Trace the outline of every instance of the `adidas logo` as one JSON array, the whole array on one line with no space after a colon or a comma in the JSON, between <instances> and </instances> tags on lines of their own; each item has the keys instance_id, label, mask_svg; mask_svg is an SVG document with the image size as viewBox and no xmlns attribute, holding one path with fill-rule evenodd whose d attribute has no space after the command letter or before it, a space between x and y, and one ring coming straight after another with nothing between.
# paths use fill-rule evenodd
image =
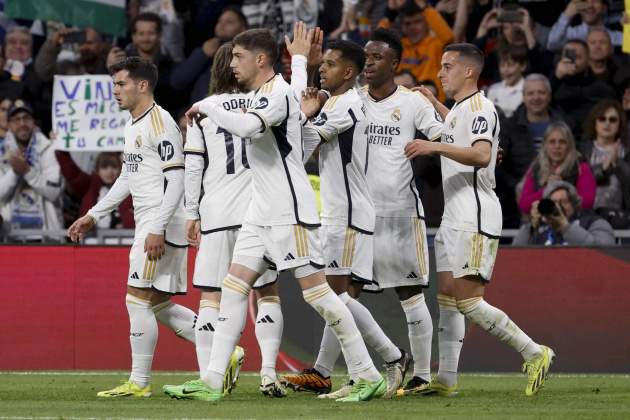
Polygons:
<instances>
[{"instance_id":1,"label":"adidas logo","mask_svg":"<svg viewBox=\"0 0 630 420\"><path fill-rule=\"evenodd\" d=\"M293 253L289 253L285 256L284 261L296 260L295 259L295 257L291 254Z\"/></svg>"},{"instance_id":2,"label":"adidas logo","mask_svg":"<svg viewBox=\"0 0 630 420\"><path fill-rule=\"evenodd\" d=\"M418 275L414 272L410 272L407 276L406 278L411 279L418 278Z\"/></svg>"},{"instance_id":3,"label":"adidas logo","mask_svg":"<svg viewBox=\"0 0 630 420\"><path fill-rule=\"evenodd\" d=\"M129 277L132 279L139 279L139 276L137 272L135 272Z\"/></svg>"},{"instance_id":4,"label":"adidas logo","mask_svg":"<svg viewBox=\"0 0 630 420\"><path fill-rule=\"evenodd\" d=\"M333 260L328 266L328 268L339 268L339 266L337 262L338 261Z\"/></svg>"},{"instance_id":5,"label":"adidas logo","mask_svg":"<svg viewBox=\"0 0 630 420\"><path fill-rule=\"evenodd\" d=\"M198 329L198 331L205 331L214 332L215 330L211 324L212 323L207 323Z\"/></svg>"},{"instance_id":6,"label":"adidas logo","mask_svg":"<svg viewBox=\"0 0 630 420\"><path fill-rule=\"evenodd\" d=\"M264 323L274 323L273 319L268 315L265 315L265 316L258 320L257 323L257 324Z\"/></svg>"}]
</instances>

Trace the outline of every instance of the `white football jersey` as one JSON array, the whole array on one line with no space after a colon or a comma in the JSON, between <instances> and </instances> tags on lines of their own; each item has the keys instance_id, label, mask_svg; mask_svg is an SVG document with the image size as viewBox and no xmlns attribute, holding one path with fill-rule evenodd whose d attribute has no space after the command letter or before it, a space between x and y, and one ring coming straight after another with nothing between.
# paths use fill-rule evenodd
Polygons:
<instances>
[{"instance_id":1,"label":"white football jersey","mask_svg":"<svg viewBox=\"0 0 630 420\"><path fill-rule=\"evenodd\" d=\"M324 141L319 150L320 189L322 204L322 224L334 225L342 223L356 230L373 234L375 219L374 206L368 190L365 169L367 154L367 144L365 136L356 130L357 124L365 118L362 101L355 89L351 89L342 94L329 98L318 115L308 126L316 130Z\"/></svg>"},{"instance_id":2,"label":"white football jersey","mask_svg":"<svg viewBox=\"0 0 630 420\"><path fill-rule=\"evenodd\" d=\"M454 229L481 233L491 237L500 237L502 226L502 213L499 200L494 191L495 185L495 169L500 127L498 117L493 103L484 96L482 92L479 91L456 103L446 117L441 138L442 143L463 147L470 147L477 142L486 141L492 145L492 156L488 167L484 168L465 165L441 156L441 168L445 206L441 224Z\"/></svg>"},{"instance_id":3,"label":"white football jersey","mask_svg":"<svg viewBox=\"0 0 630 420\"><path fill-rule=\"evenodd\" d=\"M209 118L204 118L188 128L184 154L196 154L202 156L206 159L206 166L202 177L203 195L199 204L199 213L201 221L201 229L203 233L209 233L220 230L240 228L242 222L250 202L251 194L251 177L246 151L246 140L230 133L220 127ZM241 93L229 94L225 93L209 97L206 100L221 106L226 110L241 113L243 109L247 108L250 101L247 94ZM190 204L186 202L187 209Z\"/></svg>"},{"instance_id":4,"label":"white football jersey","mask_svg":"<svg viewBox=\"0 0 630 420\"><path fill-rule=\"evenodd\" d=\"M442 126L431 103L420 94L400 86L389 96L377 101L369 95L367 87L362 88L361 93L366 111L366 119L358 124L356 132L365 136L369 147L367 167L367 177L370 194L374 202L377 217L425 217L413 171L412 163L404 154L404 146L416 137L416 131L420 131L431 140L439 138Z\"/></svg>"},{"instance_id":5,"label":"white football jersey","mask_svg":"<svg viewBox=\"0 0 630 420\"><path fill-rule=\"evenodd\" d=\"M297 224L308 226L318 226L320 222L317 212L315 196L307 176L302 160L303 156L299 102L290 85L285 82L281 75L277 75L256 91L252 99L252 106L246 111L259 118L263 125L262 131L251 138L247 148L247 154L252 173L252 200L244 220L251 224L262 226Z\"/></svg>"},{"instance_id":6,"label":"white football jersey","mask_svg":"<svg viewBox=\"0 0 630 420\"><path fill-rule=\"evenodd\" d=\"M182 137L177 125L169 113L158 105L154 103L150 108L135 120L129 119L125 125L124 132L125 141L123 159L128 179L129 188L132 198L134 210L134 217L137 227L155 216L161 205L166 185L163 172L170 170L183 170L184 166L183 145ZM179 206L167 226L165 240L174 244L183 246L187 244L184 232L184 221L183 196Z\"/></svg>"}]
</instances>

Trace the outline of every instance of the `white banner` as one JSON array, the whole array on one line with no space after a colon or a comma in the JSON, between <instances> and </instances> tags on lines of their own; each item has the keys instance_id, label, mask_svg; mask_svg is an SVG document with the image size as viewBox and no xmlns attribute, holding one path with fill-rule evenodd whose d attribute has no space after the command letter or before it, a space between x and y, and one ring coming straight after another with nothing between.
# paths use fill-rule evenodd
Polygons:
<instances>
[{"instance_id":1,"label":"white banner","mask_svg":"<svg viewBox=\"0 0 630 420\"><path fill-rule=\"evenodd\" d=\"M107 75L56 76L54 80L52 110L52 118L53 130L56 135L56 148L60 150L75 151L122 151L124 146L124 127L126 122L130 117L129 112L120 110L113 94L113 85L111 77Z\"/></svg>"}]
</instances>

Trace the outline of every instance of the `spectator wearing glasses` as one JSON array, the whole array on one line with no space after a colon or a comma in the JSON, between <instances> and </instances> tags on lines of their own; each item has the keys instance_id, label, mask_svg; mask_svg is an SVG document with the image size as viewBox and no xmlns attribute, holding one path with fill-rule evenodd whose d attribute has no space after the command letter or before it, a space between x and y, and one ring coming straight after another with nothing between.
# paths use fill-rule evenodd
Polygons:
<instances>
[{"instance_id":1,"label":"spectator wearing glasses","mask_svg":"<svg viewBox=\"0 0 630 420\"><path fill-rule=\"evenodd\" d=\"M589 141L583 142L583 153L591 166L597 185L594 208L616 228L621 229L629 227L630 211L630 148L628 143L629 139L626 116L619 102L612 100L605 100L598 103L591 111L584 124L584 135Z\"/></svg>"},{"instance_id":2,"label":"spectator wearing glasses","mask_svg":"<svg viewBox=\"0 0 630 420\"><path fill-rule=\"evenodd\" d=\"M59 166L55 158L52 142L44 136L35 124L32 108L20 99L15 101L8 111L8 122L9 132L5 140L4 153L0 161L0 207L3 220L13 228L26 229L62 229L60 198L62 182Z\"/></svg>"},{"instance_id":3,"label":"spectator wearing glasses","mask_svg":"<svg viewBox=\"0 0 630 420\"><path fill-rule=\"evenodd\" d=\"M546 186L553 181L566 181L575 186L582 200L582 207L586 209L592 209L595 201L596 183L588 163L581 158L576 148L574 138L569 127L563 122L557 121L549 124L544 135L543 145L533 163L525 175L523 188L519 201L519 206L523 214L530 214L531 210L543 196L543 192Z\"/></svg>"}]
</instances>

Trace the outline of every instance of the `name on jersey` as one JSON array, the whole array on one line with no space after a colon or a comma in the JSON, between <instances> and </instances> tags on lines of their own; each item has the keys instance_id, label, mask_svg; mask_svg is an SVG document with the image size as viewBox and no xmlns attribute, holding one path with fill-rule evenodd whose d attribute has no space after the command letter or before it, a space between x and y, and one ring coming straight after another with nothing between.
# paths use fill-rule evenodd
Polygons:
<instances>
[{"instance_id":1,"label":"name on jersey","mask_svg":"<svg viewBox=\"0 0 630 420\"><path fill-rule=\"evenodd\" d=\"M127 171L131 173L132 172L138 172L138 168L139 164L143 161L143 156L139 153L123 153L123 159L125 163Z\"/></svg>"},{"instance_id":2,"label":"name on jersey","mask_svg":"<svg viewBox=\"0 0 630 420\"><path fill-rule=\"evenodd\" d=\"M369 144L391 146L393 140L393 136L399 136L401 132L400 127L396 126L384 125L370 123L365 130Z\"/></svg>"},{"instance_id":3,"label":"name on jersey","mask_svg":"<svg viewBox=\"0 0 630 420\"><path fill-rule=\"evenodd\" d=\"M238 109L249 108L251 104L251 99L245 98L240 98L236 99L230 99L229 101L225 101L221 104L225 110L230 111Z\"/></svg>"}]
</instances>

